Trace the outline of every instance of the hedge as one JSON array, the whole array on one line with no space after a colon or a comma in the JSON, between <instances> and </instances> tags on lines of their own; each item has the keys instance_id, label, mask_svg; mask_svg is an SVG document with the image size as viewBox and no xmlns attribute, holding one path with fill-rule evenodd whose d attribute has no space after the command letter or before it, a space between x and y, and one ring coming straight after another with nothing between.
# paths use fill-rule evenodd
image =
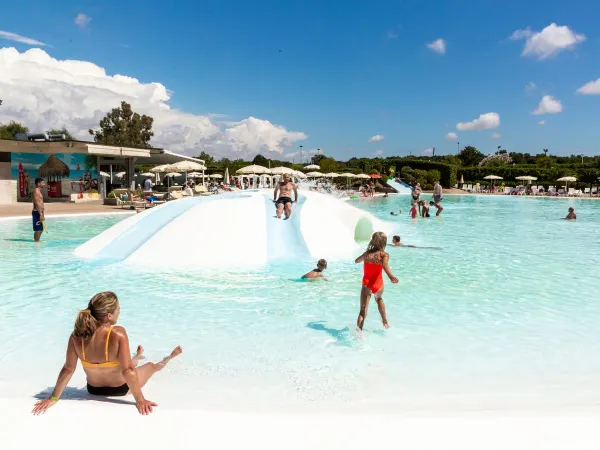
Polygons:
<instances>
[{"instance_id":1,"label":"hedge","mask_svg":"<svg viewBox=\"0 0 600 450\"><path fill-rule=\"evenodd\" d=\"M465 182L480 182L485 183L490 182L484 177L492 174L503 177L505 184L514 182L517 176L530 175L538 178L537 183L541 183L554 185L557 179L566 176L575 176L580 183L589 184L593 184L597 183L600 176L600 169L592 168L588 165L576 164L563 164L551 166L550 168L528 165L513 165L489 167L468 167L459 169L459 178L462 174ZM503 182L499 180L495 183Z\"/></svg>"},{"instance_id":2,"label":"hedge","mask_svg":"<svg viewBox=\"0 0 600 450\"><path fill-rule=\"evenodd\" d=\"M396 173L400 173L402 167L408 166L414 169L430 171L428 170L435 170L439 171L441 176L440 183L445 187L450 187L457 184L457 168L456 166L440 162L422 160L400 159L388 158L388 161L396 167Z\"/></svg>"}]
</instances>

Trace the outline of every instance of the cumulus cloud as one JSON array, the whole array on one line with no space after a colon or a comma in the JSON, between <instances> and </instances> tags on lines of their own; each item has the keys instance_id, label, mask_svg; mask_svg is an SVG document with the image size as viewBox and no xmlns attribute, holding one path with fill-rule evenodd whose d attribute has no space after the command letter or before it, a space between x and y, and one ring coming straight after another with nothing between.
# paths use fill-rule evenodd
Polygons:
<instances>
[{"instance_id":1,"label":"cumulus cloud","mask_svg":"<svg viewBox=\"0 0 600 450\"><path fill-rule=\"evenodd\" d=\"M525 47L522 52L522 56L531 56L541 60L550 58L565 50L571 50L578 44L586 40L585 35L576 33L567 26L559 26L554 22L539 32L533 32L529 29L515 31L511 37L512 40L526 39Z\"/></svg>"},{"instance_id":2,"label":"cumulus cloud","mask_svg":"<svg viewBox=\"0 0 600 450\"><path fill-rule=\"evenodd\" d=\"M454 132L449 132L445 137L446 140L452 141L456 141L458 139L458 135Z\"/></svg>"},{"instance_id":3,"label":"cumulus cloud","mask_svg":"<svg viewBox=\"0 0 600 450\"><path fill-rule=\"evenodd\" d=\"M235 122L220 122L211 115L196 115L172 108L169 103L171 93L159 82L144 83L125 75L108 75L104 69L90 62L73 60L57 60L41 49L35 48L22 53L13 48L2 48L0 52L0 90L3 94L3 105L0 109L0 122L5 123L11 120L21 121L33 131L40 131L65 126L76 138L89 140L88 128L97 128L100 120L107 112L116 107L124 100L131 104L135 111L152 116L154 120L152 145L194 156L204 150L218 157L241 158L251 158L257 154L281 156L286 148L307 137L304 133L288 130L267 120L251 117Z\"/></svg>"},{"instance_id":4,"label":"cumulus cloud","mask_svg":"<svg viewBox=\"0 0 600 450\"><path fill-rule=\"evenodd\" d=\"M542 120L538 122L538 125L543 126L545 125L545 120Z\"/></svg>"},{"instance_id":5,"label":"cumulus cloud","mask_svg":"<svg viewBox=\"0 0 600 450\"><path fill-rule=\"evenodd\" d=\"M446 43L444 39L439 38L432 42L426 44L429 49L439 54L444 55L446 52Z\"/></svg>"},{"instance_id":6,"label":"cumulus cloud","mask_svg":"<svg viewBox=\"0 0 600 450\"><path fill-rule=\"evenodd\" d=\"M92 18L86 14L80 13L74 18L74 23L78 25L79 27L83 28L89 24L92 20Z\"/></svg>"},{"instance_id":7,"label":"cumulus cloud","mask_svg":"<svg viewBox=\"0 0 600 450\"><path fill-rule=\"evenodd\" d=\"M470 122L461 122L456 125L457 130L462 131L485 130L498 128L500 124L500 118L499 114L494 112L482 114L478 118Z\"/></svg>"},{"instance_id":8,"label":"cumulus cloud","mask_svg":"<svg viewBox=\"0 0 600 450\"><path fill-rule=\"evenodd\" d=\"M493 133L492 135L492 139L499 139L503 136L501 134L497 133Z\"/></svg>"},{"instance_id":9,"label":"cumulus cloud","mask_svg":"<svg viewBox=\"0 0 600 450\"><path fill-rule=\"evenodd\" d=\"M545 95L540 102L537 109L531 114L537 115L550 114L556 114L562 112L563 108L561 103L559 100L555 99L551 96Z\"/></svg>"},{"instance_id":10,"label":"cumulus cloud","mask_svg":"<svg viewBox=\"0 0 600 450\"><path fill-rule=\"evenodd\" d=\"M385 136L381 135L377 135L373 136L367 141L371 143L375 142L379 142L383 140L384 140Z\"/></svg>"},{"instance_id":11,"label":"cumulus cloud","mask_svg":"<svg viewBox=\"0 0 600 450\"><path fill-rule=\"evenodd\" d=\"M19 35L15 33L0 30L0 39L4 39L25 44L39 46L45 46L48 44L23 36Z\"/></svg>"},{"instance_id":12,"label":"cumulus cloud","mask_svg":"<svg viewBox=\"0 0 600 450\"><path fill-rule=\"evenodd\" d=\"M600 78L596 79L598 80L588 82L588 83L578 89L576 92L580 94L589 95L600 95Z\"/></svg>"},{"instance_id":13,"label":"cumulus cloud","mask_svg":"<svg viewBox=\"0 0 600 450\"><path fill-rule=\"evenodd\" d=\"M384 151L382 150L376 150L372 155L373 157L377 157L383 155L384 153Z\"/></svg>"}]
</instances>

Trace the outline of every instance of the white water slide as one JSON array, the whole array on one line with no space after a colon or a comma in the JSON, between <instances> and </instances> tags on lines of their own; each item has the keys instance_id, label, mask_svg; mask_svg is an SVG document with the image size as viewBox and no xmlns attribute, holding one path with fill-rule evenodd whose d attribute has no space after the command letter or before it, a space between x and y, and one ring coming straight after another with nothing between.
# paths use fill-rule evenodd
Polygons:
<instances>
[{"instance_id":1,"label":"white water slide","mask_svg":"<svg viewBox=\"0 0 600 450\"><path fill-rule=\"evenodd\" d=\"M374 231L389 232L390 226L370 214L347 203L324 194L301 191L299 200L289 221L275 218L275 209L271 195L258 191L245 192L178 200L150 209L125 219L77 248L75 252L77 256L94 260L121 261L132 264L157 268L162 265L170 267L226 267L230 269L264 266L270 262L284 259L329 258L333 259L351 254L357 250L357 241L367 241Z\"/></svg>"}]
</instances>

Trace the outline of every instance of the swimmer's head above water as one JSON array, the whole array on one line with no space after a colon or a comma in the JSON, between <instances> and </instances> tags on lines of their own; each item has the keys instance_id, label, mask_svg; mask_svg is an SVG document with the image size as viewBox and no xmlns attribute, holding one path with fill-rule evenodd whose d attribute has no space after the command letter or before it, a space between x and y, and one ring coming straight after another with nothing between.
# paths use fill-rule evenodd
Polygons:
<instances>
[{"instance_id":1,"label":"swimmer's head above water","mask_svg":"<svg viewBox=\"0 0 600 450\"><path fill-rule=\"evenodd\" d=\"M317 268L321 270L325 270L327 267L327 261L324 259L320 259L317 264Z\"/></svg>"},{"instance_id":2,"label":"swimmer's head above water","mask_svg":"<svg viewBox=\"0 0 600 450\"><path fill-rule=\"evenodd\" d=\"M393 235L392 241L393 245L396 245L400 243L401 241L401 239L399 235L395 235L394 237Z\"/></svg>"}]
</instances>

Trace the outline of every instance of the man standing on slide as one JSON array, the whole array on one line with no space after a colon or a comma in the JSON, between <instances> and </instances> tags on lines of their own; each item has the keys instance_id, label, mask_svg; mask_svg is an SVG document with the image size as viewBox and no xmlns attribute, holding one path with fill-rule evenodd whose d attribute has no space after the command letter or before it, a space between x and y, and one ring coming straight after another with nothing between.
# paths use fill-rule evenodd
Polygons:
<instances>
[{"instance_id":1,"label":"man standing on slide","mask_svg":"<svg viewBox=\"0 0 600 450\"><path fill-rule=\"evenodd\" d=\"M298 193L297 186L290 179L290 175L286 173L287 174L283 174L283 180L277 184L275 188L273 201L276 205L277 209L277 218L280 219L285 208L285 213L286 219L289 219L292 213L292 203L297 203L298 199ZM292 202L291 195L292 189L296 199Z\"/></svg>"}]
</instances>

